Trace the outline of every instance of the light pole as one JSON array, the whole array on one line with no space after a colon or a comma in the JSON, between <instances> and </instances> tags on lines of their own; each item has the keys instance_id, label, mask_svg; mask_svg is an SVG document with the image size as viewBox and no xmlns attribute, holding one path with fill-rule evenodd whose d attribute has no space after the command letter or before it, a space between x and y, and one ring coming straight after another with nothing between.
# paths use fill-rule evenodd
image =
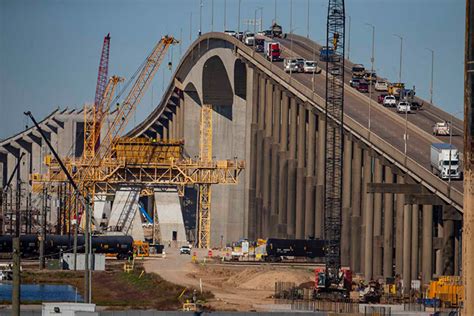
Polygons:
<instances>
[{"instance_id":1,"label":"light pole","mask_svg":"<svg viewBox=\"0 0 474 316\"><path fill-rule=\"evenodd\" d=\"M310 12L309 14L310 10L310 2L311 1L307 0L307 38L309 38L309 28Z\"/></svg>"},{"instance_id":2,"label":"light pole","mask_svg":"<svg viewBox=\"0 0 474 316\"><path fill-rule=\"evenodd\" d=\"M226 14L226 0L224 0L224 31L228 30L227 29Z\"/></svg>"},{"instance_id":3,"label":"light pole","mask_svg":"<svg viewBox=\"0 0 474 316\"><path fill-rule=\"evenodd\" d=\"M292 52L293 46L292 34L293 30L292 19L292 14L293 0L290 0L290 49ZM290 72L291 74L291 71Z\"/></svg>"},{"instance_id":4,"label":"light pole","mask_svg":"<svg viewBox=\"0 0 474 316\"><path fill-rule=\"evenodd\" d=\"M434 50L427 48L425 49L431 52L431 73L430 90L430 103L432 106L433 102L433 90L434 72Z\"/></svg>"},{"instance_id":5,"label":"light pole","mask_svg":"<svg viewBox=\"0 0 474 316\"><path fill-rule=\"evenodd\" d=\"M200 0L200 6L199 15L200 13L199 20L199 30L198 35L201 36L202 32L202 14L203 0Z\"/></svg>"},{"instance_id":6,"label":"light pole","mask_svg":"<svg viewBox=\"0 0 474 316\"><path fill-rule=\"evenodd\" d=\"M372 96L372 86L374 69L375 53L375 27L374 25L369 23L364 23L368 26L372 28L372 42L371 63L371 70L369 86L369 104L368 121L369 139L370 141L371 129L371 116Z\"/></svg>"},{"instance_id":7,"label":"light pole","mask_svg":"<svg viewBox=\"0 0 474 316\"><path fill-rule=\"evenodd\" d=\"M213 32L214 22L214 0L211 0L211 32Z\"/></svg>"},{"instance_id":8,"label":"light pole","mask_svg":"<svg viewBox=\"0 0 474 316\"><path fill-rule=\"evenodd\" d=\"M351 17L349 14L348 19L348 44L347 55L347 59L350 59L350 40L351 36L350 38L351 24Z\"/></svg>"},{"instance_id":9,"label":"light pole","mask_svg":"<svg viewBox=\"0 0 474 316\"><path fill-rule=\"evenodd\" d=\"M272 22L276 23L277 21L276 22L277 18L277 0L274 0L274 21Z\"/></svg>"},{"instance_id":10,"label":"light pole","mask_svg":"<svg viewBox=\"0 0 474 316\"><path fill-rule=\"evenodd\" d=\"M406 166L407 158L407 148L408 134L407 136L408 109L409 108L405 107L405 121L404 142L404 155L405 157L404 160ZM399 79L399 83L403 82L402 81L402 64L403 44L403 38L402 36L397 34L392 34L395 36L399 38L400 40L400 50ZM400 91L400 100L402 96L404 91Z\"/></svg>"},{"instance_id":11,"label":"light pole","mask_svg":"<svg viewBox=\"0 0 474 316\"><path fill-rule=\"evenodd\" d=\"M190 27L189 32L190 30L189 36L190 44L192 40L192 12L190 12Z\"/></svg>"},{"instance_id":12,"label":"light pole","mask_svg":"<svg viewBox=\"0 0 474 316\"><path fill-rule=\"evenodd\" d=\"M241 4L241 0L239 0L238 3L238 14L237 29L237 36L239 36L240 30L240 20Z\"/></svg>"},{"instance_id":13,"label":"light pole","mask_svg":"<svg viewBox=\"0 0 474 316\"><path fill-rule=\"evenodd\" d=\"M259 26L260 32L262 32L263 18L263 7L259 7L260 11L260 28Z\"/></svg>"},{"instance_id":14,"label":"light pole","mask_svg":"<svg viewBox=\"0 0 474 316\"><path fill-rule=\"evenodd\" d=\"M259 10L263 11L263 7L257 7L254 11L254 22L253 20L254 28L254 34L253 47L255 51L256 49L256 32L257 16L257 11Z\"/></svg>"}]
</instances>

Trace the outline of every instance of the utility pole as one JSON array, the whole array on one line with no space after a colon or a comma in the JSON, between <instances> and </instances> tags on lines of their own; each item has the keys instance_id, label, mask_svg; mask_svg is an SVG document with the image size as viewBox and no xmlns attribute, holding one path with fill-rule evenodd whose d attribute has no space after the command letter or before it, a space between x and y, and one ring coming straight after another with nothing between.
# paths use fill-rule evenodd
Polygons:
<instances>
[{"instance_id":1,"label":"utility pole","mask_svg":"<svg viewBox=\"0 0 474 316\"><path fill-rule=\"evenodd\" d=\"M464 309L461 315L474 315L474 222L474 122L472 119L474 115L474 102L473 95L474 91L473 87L474 83L474 44L473 40L474 32L474 0L466 0L466 31L465 35L464 90L464 159L463 163L464 167L464 197L463 201L464 209L464 223L462 240L463 242L463 251L462 260L463 264L464 304Z\"/></svg>"},{"instance_id":2,"label":"utility pole","mask_svg":"<svg viewBox=\"0 0 474 316\"><path fill-rule=\"evenodd\" d=\"M201 36L202 32L202 12L203 2L204 1L200 0L199 15L199 30L198 35Z\"/></svg>"},{"instance_id":3,"label":"utility pole","mask_svg":"<svg viewBox=\"0 0 474 316\"><path fill-rule=\"evenodd\" d=\"M213 27L214 29L214 0L211 0L211 32L215 31L214 30Z\"/></svg>"},{"instance_id":4,"label":"utility pole","mask_svg":"<svg viewBox=\"0 0 474 316\"><path fill-rule=\"evenodd\" d=\"M85 277L84 294L84 298L86 301L86 303L91 303L90 296L91 295L90 290L90 281L91 283L90 274L90 249L91 247L89 238L90 232L89 222L90 212L89 195L86 202L84 215L85 217L85 228L84 239L85 251L84 249L85 257Z\"/></svg>"},{"instance_id":5,"label":"utility pole","mask_svg":"<svg viewBox=\"0 0 474 316\"><path fill-rule=\"evenodd\" d=\"M192 12L190 12L190 21L189 28L190 26L189 31L189 40L191 44L192 38Z\"/></svg>"},{"instance_id":6,"label":"utility pole","mask_svg":"<svg viewBox=\"0 0 474 316\"><path fill-rule=\"evenodd\" d=\"M274 0L274 23L278 22L277 21L277 0Z\"/></svg>"},{"instance_id":7,"label":"utility pole","mask_svg":"<svg viewBox=\"0 0 474 316\"><path fill-rule=\"evenodd\" d=\"M47 188L43 186L42 211L41 209L40 222L41 229L39 239L39 263L40 269L44 269L45 267L45 261L44 252L45 248L46 226L46 220L47 198Z\"/></svg>"},{"instance_id":8,"label":"utility pole","mask_svg":"<svg viewBox=\"0 0 474 316\"><path fill-rule=\"evenodd\" d=\"M74 271L78 270L77 269L77 256L78 236L78 223L77 225L78 219L78 212L77 210L78 204L77 202L78 196L77 193L74 199L74 217L73 224L74 228L73 245L73 250L74 262L73 267L74 265Z\"/></svg>"},{"instance_id":9,"label":"utility pole","mask_svg":"<svg viewBox=\"0 0 474 316\"><path fill-rule=\"evenodd\" d=\"M13 241L13 275L12 298L12 316L20 316L20 296L21 282L20 265L21 263L20 258L21 254L20 249L20 239L18 233L17 236L13 238L12 243Z\"/></svg>"}]
</instances>

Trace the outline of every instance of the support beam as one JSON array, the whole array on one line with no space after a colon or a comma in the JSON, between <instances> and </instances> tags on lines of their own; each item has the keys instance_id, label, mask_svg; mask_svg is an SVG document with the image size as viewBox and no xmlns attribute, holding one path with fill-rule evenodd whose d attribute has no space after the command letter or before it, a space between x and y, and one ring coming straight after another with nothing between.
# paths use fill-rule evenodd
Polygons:
<instances>
[{"instance_id":1,"label":"support beam","mask_svg":"<svg viewBox=\"0 0 474 316\"><path fill-rule=\"evenodd\" d=\"M296 238L301 239L305 239L305 216L305 159L306 143L305 139L306 133L306 113L307 111L304 105L300 104L298 108L298 116L297 149L297 159L296 182L296 228L295 232Z\"/></svg>"},{"instance_id":2,"label":"support beam","mask_svg":"<svg viewBox=\"0 0 474 316\"><path fill-rule=\"evenodd\" d=\"M382 193L374 193L374 212L373 247L373 270L374 278L380 278L382 275L382 246L381 242L382 238ZM374 182L378 183L382 183L382 179L383 167L381 164L380 159L376 158L374 160Z\"/></svg>"},{"instance_id":3,"label":"support beam","mask_svg":"<svg viewBox=\"0 0 474 316\"><path fill-rule=\"evenodd\" d=\"M411 268L411 276L413 280L418 279L419 269L419 254L420 250L419 243L419 204L412 204L412 224L411 222L412 229L412 233Z\"/></svg>"},{"instance_id":4,"label":"support beam","mask_svg":"<svg viewBox=\"0 0 474 316\"><path fill-rule=\"evenodd\" d=\"M287 231L287 200L288 190L287 192L288 184L288 152L287 154L288 146L288 139L289 99L286 93L282 92L281 111L281 119L280 140L279 163L279 185L278 204L279 220L278 237L286 237Z\"/></svg>"},{"instance_id":5,"label":"support beam","mask_svg":"<svg viewBox=\"0 0 474 316\"><path fill-rule=\"evenodd\" d=\"M325 154L325 118L323 114L318 114L318 127L317 140L318 144L317 153L316 182L317 182L315 194L315 202L316 206L315 219L315 238L323 238L324 216L324 182L325 172L324 168Z\"/></svg>"},{"instance_id":6,"label":"support beam","mask_svg":"<svg viewBox=\"0 0 474 316\"><path fill-rule=\"evenodd\" d=\"M372 280L373 276L373 226L374 222L373 205L373 193L367 193L363 195L362 205L363 215L364 224L363 233L363 245L365 245L363 249L364 253L364 272L366 281ZM364 157L363 186L367 187L367 184L372 181L372 157L370 156L368 151L364 151ZM367 192L364 189L363 192Z\"/></svg>"},{"instance_id":7,"label":"support beam","mask_svg":"<svg viewBox=\"0 0 474 316\"><path fill-rule=\"evenodd\" d=\"M315 225L315 205L314 201L315 195L314 188L314 175L315 167L314 169L315 157L315 148L316 136L315 138L316 130L316 115L312 109L308 109L308 128L306 144L307 144L306 157L306 166L305 189L306 189L305 196L305 237L315 237L314 223Z\"/></svg>"},{"instance_id":8,"label":"support beam","mask_svg":"<svg viewBox=\"0 0 474 316\"><path fill-rule=\"evenodd\" d=\"M412 217L412 209L411 205L404 205L403 218L403 295L409 295L411 286L411 280L412 278L411 273L412 237L412 229L411 225Z\"/></svg>"},{"instance_id":9,"label":"support beam","mask_svg":"<svg viewBox=\"0 0 474 316\"><path fill-rule=\"evenodd\" d=\"M295 224L296 216L295 212L296 206L296 155L297 133L297 103L295 98L290 98L290 118L289 131L290 137L289 141L288 164L288 184L287 211L287 232L288 238L294 238L296 233L295 228Z\"/></svg>"},{"instance_id":10,"label":"support beam","mask_svg":"<svg viewBox=\"0 0 474 316\"><path fill-rule=\"evenodd\" d=\"M395 274L401 276L403 272L403 265L404 233L404 206L405 206L404 201L404 194L395 194L396 201L395 218L396 219L395 224ZM405 182L403 176L397 174L397 184L402 184Z\"/></svg>"}]
</instances>

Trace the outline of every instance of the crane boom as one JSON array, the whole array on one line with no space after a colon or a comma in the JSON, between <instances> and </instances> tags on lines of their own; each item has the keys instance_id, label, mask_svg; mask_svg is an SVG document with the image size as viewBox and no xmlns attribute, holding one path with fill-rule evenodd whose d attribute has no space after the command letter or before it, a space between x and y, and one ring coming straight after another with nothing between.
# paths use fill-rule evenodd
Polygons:
<instances>
[{"instance_id":1,"label":"crane boom","mask_svg":"<svg viewBox=\"0 0 474 316\"><path fill-rule=\"evenodd\" d=\"M330 288L339 283L339 275L341 264L342 188L343 134L344 85L344 63L345 11L344 0L329 0L327 22L327 30L326 47L332 47L334 54L326 61L326 83L325 160L324 221L325 238L327 243L325 248L326 254L326 287ZM340 71L334 72L328 70L336 68Z\"/></svg>"},{"instance_id":2,"label":"crane boom","mask_svg":"<svg viewBox=\"0 0 474 316\"><path fill-rule=\"evenodd\" d=\"M101 56L99 67L98 74L96 89L94 106L96 111L101 110L102 102L107 83L108 73L109 56L110 46L110 32L104 38Z\"/></svg>"}]
</instances>

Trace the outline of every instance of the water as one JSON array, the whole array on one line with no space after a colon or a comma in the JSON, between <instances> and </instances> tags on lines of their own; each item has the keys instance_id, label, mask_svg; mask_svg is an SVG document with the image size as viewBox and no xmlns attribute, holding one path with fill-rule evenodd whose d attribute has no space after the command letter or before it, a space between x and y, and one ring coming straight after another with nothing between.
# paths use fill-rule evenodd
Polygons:
<instances>
[{"instance_id":1,"label":"water","mask_svg":"<svg viewBox=\"0 0 474 316\"><path fill-rule=\"evenodd\" d=\"M21 302L29 302L36 301L47 302L84 302L82 297L78 292L76 295L76 290L73 286L69 285L36 284L22 284L21 289ZM12 284L0 284L0 301L11 302L12 292Z\"/></svg>"}]
</instances>

